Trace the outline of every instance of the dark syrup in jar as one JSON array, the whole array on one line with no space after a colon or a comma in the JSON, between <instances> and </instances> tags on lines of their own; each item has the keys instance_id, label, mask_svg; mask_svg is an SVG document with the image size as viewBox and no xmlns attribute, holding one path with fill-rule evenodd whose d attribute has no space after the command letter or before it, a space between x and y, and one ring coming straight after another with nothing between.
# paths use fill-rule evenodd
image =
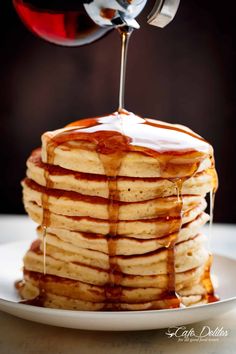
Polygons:
<instances>
[{"instance_id":1,"label":"dark syrup in jar","mask_svg":"<svg viewBox=\"0 0 236 354\"><path fill-rule=\"evenodd\" d=\"M21 19L28 29L41 38L52 43L67 46L79 46L91 43L99 39L109 32L110 28L98 26L88 15L83 4L89 1L71 0L13 0L13 3L17 12Z\"/></svg>"}]
</instances>

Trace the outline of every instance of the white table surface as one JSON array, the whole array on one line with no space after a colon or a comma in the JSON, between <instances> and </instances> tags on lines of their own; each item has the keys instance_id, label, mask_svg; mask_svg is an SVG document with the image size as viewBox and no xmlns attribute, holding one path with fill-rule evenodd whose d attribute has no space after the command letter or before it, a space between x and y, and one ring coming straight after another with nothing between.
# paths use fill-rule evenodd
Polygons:
<instances>
[{"instance_id":1,"label":"white table surface","mask_svg":"<svg viewBox=\"0 0 236 354\"><path fill-rule=\"evenodd\" d=\"M183 354L191 352L191 354L236 354L236 307L235 310L208 321L187 326L187 329L194 328L195 332L200 331L203 326L208 326L213 329L222 327L230 333L227 337L219 337L217 341L207 341L202 343L192 342L180 343L174 338L170 339L165 335L166 330L158 330L138 332L106 332L84 331L53 327L35 323L13 317L0 311L0 354L42 354L46 353L55 354L85 354L96 353L101 354L105 353L114 354L167 354L172 353L179 354ZM35 238L35 224L24 216L0 216L0 243L11 242L22 239L31 240ZM211 248L213 252L231 257L236 259L236 225L217 224L213 226L213 232L211 244Z\"/></svg>"}]
</instances>

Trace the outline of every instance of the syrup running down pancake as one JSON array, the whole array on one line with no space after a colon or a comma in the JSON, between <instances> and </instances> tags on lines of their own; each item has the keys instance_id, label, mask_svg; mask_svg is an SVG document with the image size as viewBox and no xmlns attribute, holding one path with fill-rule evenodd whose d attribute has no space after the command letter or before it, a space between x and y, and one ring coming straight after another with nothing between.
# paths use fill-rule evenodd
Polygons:
<instances>
[{"instance_id":1,"label":"syrup running down pancake","mask_svg":"<svg viewBox=\"0 0 236 354\"><path fill-rule=\"evenodd\" d=\"M217 188L217 176L214 164L213 150L210 144L186 127L164 123L156 120L142 118L126 111L122 111L103 117L81 120L53 132L46 132L42 137L42 148L34 151L27 161L27 177L22 181L24 206L29 215L38 225L37 231L38 237L24 257L24 279L18 286L21 297L27 303L48 307L81 310L140 310L172 308L216 301L210 277L210 267L213 260L206 247L206 238L199 229L211 218L205 211L207 206L205 198L208 192L214 194Z\"/></svg>"}]
</instances>

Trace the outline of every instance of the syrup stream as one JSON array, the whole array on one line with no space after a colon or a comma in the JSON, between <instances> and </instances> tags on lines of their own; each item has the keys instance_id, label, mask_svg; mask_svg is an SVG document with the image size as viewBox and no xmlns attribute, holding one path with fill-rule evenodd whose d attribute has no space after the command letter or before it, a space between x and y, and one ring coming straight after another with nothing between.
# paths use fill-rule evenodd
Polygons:
<instances>
[{"instance_id":1,"label":"syrup stream","mask_svg":"<svg viewBox=\"0 0 236 354\"><path fill-rule=\"evenodd\" d=\"M118 30L120 34L121 38L121 57L120 74L119 95L119 101L118 112L121 113L125 108L124 104L125 90L126 71L127 63L127 59L129 40L131 35L133 31L133 28L125 26L124 27L120 27Z\"/></svg>"},{"instance_id":2,"label":"syrup stream","mask_svg":"<svg viewBox=\"0 0 236 354\"><path fill-rule=\"evenodd\" d=\"M46 252L47 238L47 227L45 226L43 226L43 272L45 276L46 274L46 254L47 250Z\"/></svg>"}]
</instances>

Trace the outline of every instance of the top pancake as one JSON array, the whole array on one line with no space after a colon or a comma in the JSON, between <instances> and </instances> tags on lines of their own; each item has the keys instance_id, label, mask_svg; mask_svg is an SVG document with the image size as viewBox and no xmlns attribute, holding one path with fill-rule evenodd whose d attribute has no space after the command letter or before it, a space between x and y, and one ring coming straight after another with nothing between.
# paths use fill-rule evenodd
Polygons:
<instances>
[{"instance_id":1,"label":"top pancake","mask_svg":"<svg viewBox=\"0 0 236 354\"><path fill-rule=\"evenodd\" d=\"M48 163L60 166L66 169L79 172L102 175L110 175L104 168L104 155L112 161L116 160L118 153L124 152L119 170L117 176L138 177L174 178L192 176L194 173L202 171L212 166L212 157L213 153L211 145L187 128L182 126L169 124L153 120L141 118L133 114L127 112L94 119L81 120L65 128L43 134L42 139L42 159L44 163ZM50 156L53 150L53 160Z\"/></svg>"}]
</instances>

